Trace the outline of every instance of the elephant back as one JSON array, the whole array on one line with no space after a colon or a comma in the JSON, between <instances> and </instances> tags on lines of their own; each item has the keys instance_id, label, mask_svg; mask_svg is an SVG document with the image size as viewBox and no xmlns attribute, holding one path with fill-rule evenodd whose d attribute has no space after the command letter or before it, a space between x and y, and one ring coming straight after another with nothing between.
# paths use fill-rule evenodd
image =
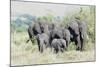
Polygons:
<instances>
[{"instance_id":1,"label":"elephant back","mask_svg":"<svg viewBox=\"0 0 100 67\"><path fill-rule=\"evenodd\" d=\"M73 21L69 23L68 28L71 34L75 35L73 36L78 36L79 34L79 30L78 23L75 21Z\"/></svg>"}]
</instances>

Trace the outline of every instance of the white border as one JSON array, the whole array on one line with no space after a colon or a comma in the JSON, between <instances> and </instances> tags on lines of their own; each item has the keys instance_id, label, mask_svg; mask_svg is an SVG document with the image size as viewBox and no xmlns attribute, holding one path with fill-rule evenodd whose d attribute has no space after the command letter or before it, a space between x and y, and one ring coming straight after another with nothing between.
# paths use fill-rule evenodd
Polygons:
<instances>
[{"instance_id":1,"label":"white border","mask_svg":"<svg viewBox=\"0 0 100 67\"><path fill-rule=\"evenodd\" d=\"M0 0L0 67L9 67L10 59L10 0ZM92 62L80 63L76 63L62 64L45 65L40 65L36 67L41 67L39 66L44 67L51 67L49 66L56 67L54 66L61 67L86 67L84 66L89 67L99 67L100 57L100 45L99 41L100 37L99 39L100 35L99 29L100 25L99 27L100 21L100 8L99 10L100 6L99 8L100 5L99 0L27 0L28 1L39 1L43 2L41 1L46 2L62 3L77 4L81 4L92 5L96 5L97 9L96 14L97 12L96 16L97 15L96 21L97 19L96 26L96 30L99 30L97 31L96 32L96 36L98 36L96 39L96 46L97 44L96 48L97 46L96 52L97 50L97 55L96 55L97 57L96 62ZM26 66L29 67L33 67L31 66ZM25 1L27 1L25 0L23 0Z\"/></svg>"},{"instance_id":2,"label":"white border","mask_svg":"<svg viewBox=\"0 0 100 67\"><path fill-rule=\"evenodd\" d=\"M61 3L62 3L75 4L86 4L91 5L95 5L95 1L94 3L95 0L22 0L25 1L37 1L48 2Z\"/></svg>"}]
</instances>

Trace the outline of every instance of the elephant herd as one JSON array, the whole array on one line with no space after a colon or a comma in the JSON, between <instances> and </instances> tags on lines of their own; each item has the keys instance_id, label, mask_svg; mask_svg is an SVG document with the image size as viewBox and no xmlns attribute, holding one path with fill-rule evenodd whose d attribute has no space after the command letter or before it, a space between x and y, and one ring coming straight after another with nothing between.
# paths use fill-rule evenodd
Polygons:
<instances>
[{"instance_id":1,"label":"elephant herd","mask_svg":"<svg viewBox=\"0 0 100 67\"><path fill-rule=\"evenodd\" d=\"M29 26L28 29L29 39L26 41L27 43L31 40L32 43L34 43L34 38L36 38L38 44L38 48L41 53L47 48L49 48L53 49L55 53L58 53L60 51L62 52L67 50L70 43L71 42L75 42L76 47L76 51L77 50L83 51L84 50L85 40L86 42L87 29L87 25L85 21L74 20L70 22L70 23L63 27L54 23L47 23L37 22Z\"/></svg>"}]
</instances>

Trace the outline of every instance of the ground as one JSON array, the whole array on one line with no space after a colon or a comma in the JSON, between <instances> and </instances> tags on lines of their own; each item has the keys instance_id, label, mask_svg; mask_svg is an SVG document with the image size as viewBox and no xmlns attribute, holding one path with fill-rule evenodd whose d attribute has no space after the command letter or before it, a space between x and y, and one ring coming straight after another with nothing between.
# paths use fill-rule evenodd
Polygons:
<instances>
[{"instance_id":1,"label":"ground","mask_svg":"<svg viewBox=\"0 0 100 67\"><path fill-rule=\"evenodd\" d=\"M80 62L87 61L95 61L95 49L94 45L96 44L89 42L90 43L86 43L90 46L86 46L86 48L87 50L80 52L82 51L77 51L74 49L72 48L74 47L69 46L69 50L62 53L60 51L58 54L54 54L54 52L49 49L46 49L45 52L41 53L38 51L38 47L36 42L32 45L31 41L28 43L26 43L27 38L28 40L28 36L27 32L22 32L18 33L14 32L16 33L11 33L11 66L20 65L29 65L40 64L44 64L59 63L63 63L74 62L78 62L82 61Z\"/></svg>"}]
</instances>

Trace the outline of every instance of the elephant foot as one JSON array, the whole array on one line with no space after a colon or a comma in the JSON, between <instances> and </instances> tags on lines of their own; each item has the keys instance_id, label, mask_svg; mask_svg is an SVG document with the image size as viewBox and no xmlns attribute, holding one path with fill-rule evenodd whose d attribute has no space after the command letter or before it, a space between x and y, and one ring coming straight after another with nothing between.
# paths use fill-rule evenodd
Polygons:
<instances>
[{"instance_id":1,"label":"elephant foot","mask_svg":"<svg viewBox=\"0 0 100 67\"><path fill-rule=\"evenodd\" d=\"M64 51L62 48L61 50L62 54Z\"/></svg>"},{"instance_id":2,"label":"elephant foot","mask_svg":"<svg viewBox=\"0 0 100 67\"><path fill-rule=\"evenodd\" d=\"M83 47L80 51L84 51Z\"/></svg>"},{"instance_id":3,"label":"elephant foot","mask_svg":"<svg viewBox=\"0 0 100 67\"><path fill-rule=\"evenodd\" d=\"M40 53L43 53L43 51L40 51Z\"/></svg>"},{"instance_id":4,"label":"elephant foot","mask_svg":"<svg viewBox=\"0 0 100 67\"><path fill-rule=\"evenodd\" d=\"M80 47L76 48L77 51L81 50L78 48Z\"/></svg>"},{"instance_id":5,"label":"elephant foot","mask_svg":"<svg viewBox=\"0 0 100 67\"><path fill-rule=\"evenodd\" d=\"M57 55L58 51L59 50L54 50L54 54L55 52Z\"/></svg>"},{"instance_id":6,"label":"elephant foot","mask_svg":"<svg viewBox=\"0 0 100 67\"><path fill-rule=\"evenodd\" d=\"M84 49L80 49L79 47L75 49L78 51L84 51Z\"/></svg>"}]
</instances>

